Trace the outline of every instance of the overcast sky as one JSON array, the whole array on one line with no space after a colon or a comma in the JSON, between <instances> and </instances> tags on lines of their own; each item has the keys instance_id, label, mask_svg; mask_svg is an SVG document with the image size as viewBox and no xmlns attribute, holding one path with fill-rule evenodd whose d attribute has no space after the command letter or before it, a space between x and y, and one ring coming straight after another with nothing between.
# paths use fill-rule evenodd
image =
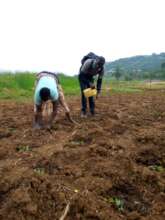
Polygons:
<instances>
[{"instance_id":1,"label":"overcast sky","mask_svg":"<svg viewBox=\"0 0 165 220\"><path fill-rule=\"evenodd\" d=\"M164 26L165 18L165 0L0 0L0 69L11 70L19 70L40 71L44 70L53 71L61 71L67 74L77 74L80 64L81 58L87 53L92 51L105 57L107 61L112 61L119 58L140 55L165 52L165 30Z\"/></svg>"}]
</instances>

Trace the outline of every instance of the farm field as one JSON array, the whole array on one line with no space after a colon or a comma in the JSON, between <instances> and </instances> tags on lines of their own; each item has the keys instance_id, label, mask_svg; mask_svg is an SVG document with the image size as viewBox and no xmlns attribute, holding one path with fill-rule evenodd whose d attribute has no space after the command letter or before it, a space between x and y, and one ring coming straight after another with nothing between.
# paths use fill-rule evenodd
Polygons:
<instances>
[{"instance_id":1,"label":"farm field","mask_svg":"<svg viewBox=\"0 0 165 220\"><path fill-rule=\"evenodd\" d=\"M47 130L33 131L32 126L33 106L32 102L17 102L13 100L0 100L0 107L0 219L5 220L63 220L151 220L161 220L165 219L165 97L164 90L156 89L158 90L147 90L137 93L114 93L110 95L101 97L96 101L97 113L95 117L89 117L86 119L81 119L79 115L80 101L78 97L74 96L68 96L67 98L73 117L78 123L78 125L72 125L65 119L63 111L58 116L57 121L53 126L53 130Z\"/></svg>"}]
</instances>

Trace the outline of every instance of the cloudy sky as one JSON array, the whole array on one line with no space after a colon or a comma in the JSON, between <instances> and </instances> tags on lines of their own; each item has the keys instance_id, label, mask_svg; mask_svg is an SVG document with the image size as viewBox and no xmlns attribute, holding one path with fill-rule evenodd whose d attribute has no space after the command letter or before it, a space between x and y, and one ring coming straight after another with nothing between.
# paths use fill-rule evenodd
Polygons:
<instances>
[{"instance_id":1,"label":"cloudy sky","mask_svg":"<svg viewBox=\"0 0 165 220\"><path fill-rule=\"evenodd\" d=\"M99 54L105 57L107 61L112 61L119 58L147 54L165 52L165 30L164 26L165 18L165 0L0 0L0 69L13 71L18 70L40 71L44 70L53 71L61 71L67 74L77 74L82 56L91 51Z\"/></svg>"}]
</instances>

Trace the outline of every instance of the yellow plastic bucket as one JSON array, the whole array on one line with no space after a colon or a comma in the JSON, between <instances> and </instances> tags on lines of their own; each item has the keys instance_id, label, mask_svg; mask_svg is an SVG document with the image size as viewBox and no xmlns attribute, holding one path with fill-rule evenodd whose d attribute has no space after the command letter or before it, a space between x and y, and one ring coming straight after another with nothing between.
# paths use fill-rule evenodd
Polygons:
<instances>
[{"instance_id":1,"label":"yellow plastic bucket","mask_svg":"<svg viewBox=\"0 0 165 220\"><path fill-rule=\"evenodd\" d=\"M83 91L86 98L90 97L95 96L97 95L97 91L98 90L89 88L84 90Z\"/></svg>"}]
</instances>

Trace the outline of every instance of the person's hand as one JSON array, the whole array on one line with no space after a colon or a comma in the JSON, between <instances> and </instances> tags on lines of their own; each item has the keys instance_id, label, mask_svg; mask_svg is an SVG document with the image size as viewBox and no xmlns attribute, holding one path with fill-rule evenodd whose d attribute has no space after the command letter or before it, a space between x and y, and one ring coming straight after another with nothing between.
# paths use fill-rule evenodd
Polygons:
<instances>
[{"instance_id":1,"label":"person's hand","mask_svg":"<svg viewBox=\"0 0 165 220\"><path fill-rule=\"evenodd\" d=\"M91 89L95 89L95 84L91 83L90 86Z\"/></svg>"},{"instance_id":2,"label":"person's hand","mask_svg":"<svg viewBox=\"0 0 165 220\"><path fill-rule=\"evenodd\" d=\"M74 121L71 117L69 112L67 112L65 113L67 118L70 122L74 124L78 124L78 123Z\"/></svg>"}]
</instances>

